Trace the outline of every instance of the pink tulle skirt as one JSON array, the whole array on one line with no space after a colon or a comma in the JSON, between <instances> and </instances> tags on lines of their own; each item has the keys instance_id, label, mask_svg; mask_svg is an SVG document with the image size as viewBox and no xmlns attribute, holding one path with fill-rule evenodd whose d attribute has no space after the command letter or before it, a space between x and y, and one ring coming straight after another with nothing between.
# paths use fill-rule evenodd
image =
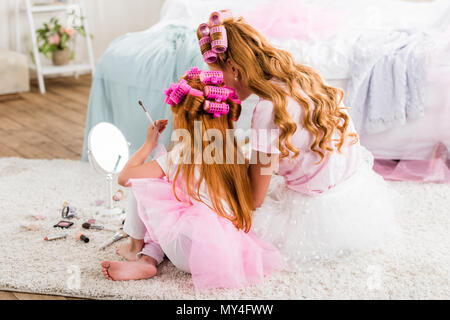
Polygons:
<instances>
[{"instance_id":1,"label":"pink tulle skirt","mask_svg":"<svg viewBox=\"0 0 450 320\"><path fill-rule=\"evenodd\" d=\"M184 198L178 201L173 192L172 184L164 179L132 179L131 184L131 189L137 201L139 214L147 229L149 239L159 243L164 251L164 246L175 241L188 239L189 247L188 254L186 258L195 288L199 290L215 288L236 288L254 284L263 281L264 276L283 269L284 263L279 251L272 245L261 240L252 232L246 233L236 228L231 221L218 215L205 204L195 201L191 202ZM182 191L177 191L178 197L182 196Z\"/></svg>"}]
</instances>

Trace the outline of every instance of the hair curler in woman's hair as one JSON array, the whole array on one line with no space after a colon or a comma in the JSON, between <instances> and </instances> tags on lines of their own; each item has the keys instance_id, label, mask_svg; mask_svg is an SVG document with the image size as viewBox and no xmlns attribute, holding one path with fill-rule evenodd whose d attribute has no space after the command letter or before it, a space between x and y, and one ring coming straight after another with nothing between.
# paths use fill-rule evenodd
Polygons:
<instances>
[{"instance_id":1,"label":"hair curler in woman's hair","mask_svg":"<svg viewBox=\"0 0 450 320\"><path fill-rule=\"evenodd\" d=\"M219 85L223 83L223 73L220 71L201 71L200 76L200 80L203 84L210 85Z\"/></svg>"},{"instance_id":2,"label":"hair curler in woman's hair","mask_svg":"<svg viewBox=\"0 0 450 320\"><path fill-rule=\"evenodd\" d=\"M228 114L230 110L229 104L223 103L214 102L207 100L204 103L204 109L205 111L214 115L214 118L217 118L224 114Z\"/></svg>"},{"instance_id":3,"label":"hair curler in woman's hair","mask_svg":"<svg viewBox=\"0 0 450 320\"><path fill-rule=\"evenodd\" d=\"M226 30L224 26L214 26L216 27L212 27L210 32L211 42L212 51L218 54L226 52L228 45L227 35Z\"/></svg>"},{"instance_id":4,"label":"hair curler in woman's hair","mask_svg":"<svg viewBox=\"0 0 450 320\"><path fill-rule=\"evenodd\" d=\"M203 54L203 57L206 63L211 64L217 61L217 53L216 53L211 50L209 50Z\"/></svg>"},{"instance_id":5,"label":"hair curler in woman's hair","mask_svg":"<svg viewBox=\"0 0 450 320\"><path fill-rule=\"evenodd\" d=\"M209 34L211 41L211 45L212 51L218 54L223 53L227 50L228 44L227 33L225 27L222 25L225 21L233 18L231 11L227 10L223 10L214 12L210 16L209 22L210 26Z\"/></svg>"},{"instance_id":6,"label":"hair curler in woman's hair","mask_svg":"<svg viewBox=\"0 0 450 320\"><path fill-rule=\"evenodd\" d=\"M227 88L223 87L211 86L205 86L204 91L204 93L207 99L213 99L217 102L227 101L230 92Z\"/></svg>"},{"instance_id":7,"label":"hair curler in woman's hair","mask_svg":"<svg viewBox=\"0 0 450 320\"><path fill-rule=\"evenodd\" d=\"M170 99L176 104L179 104L184 98L187 95L191 88L188 84L186 80L182 79L176 86L175 88L170 95Z\"/></svg>"},{"instance_id":8,"label":"hair curler in woman's hair","mask_svg":"<svg viewBox=\"0 0 450 320\"><path fill-rule=\"evenodd\" d=\"M210 28L208 24L206 23L201 23L198 29L198 34L199 38L200 38L204 37L209 36L210 32Z\"/></svg>"},{"instance_id":9,"label":"hair curler in woman's hair","mask_svg":"<svg viewBox=\"0 0 450 320\"><path fill-rule=\"evenodd\" d=\"M212 13L211 13L209 21L210 25L213 26L222 25L226 20L234 18L233 17L233 15L230 10L219 10L221 11L216 11Z\"/></svg>"},{"instance_id":10,"label":"hair curler in woman's hair","mask_svg":"<svg viewBox=\"0 0 450 320\"><path fill-rule=\"evenodd\" d=\"M209 25L205 23L203 23L198 27L197 32L197 37L198 35L200 49L204 59L208 64L216 62L217 58L217 54L211 50L211 46L210 29Z\"/></svg>"},{"instance_id":11,"label":"hair curler in woman's hair","mask_svg":"<svg viewBox=\"0 0 450 320\"><path fill-rule=\"evenodd\" d=\"M190 70L186 71L183 77L187 76L189 81L195 78L199 78L200 72L201 72L198 67L192 67Z\"/></svg>"}]
</instances>

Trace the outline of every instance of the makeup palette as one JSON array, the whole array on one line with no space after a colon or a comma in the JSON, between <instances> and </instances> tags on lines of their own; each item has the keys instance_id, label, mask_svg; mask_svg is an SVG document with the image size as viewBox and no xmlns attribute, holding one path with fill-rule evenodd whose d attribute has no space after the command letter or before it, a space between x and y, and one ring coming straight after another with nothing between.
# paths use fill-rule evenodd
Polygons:
<instances>
[{"instance_id":1,"label":"makeup palette","mask_svg":"<svg viewBox=\"0 0 450 320\"><path fill-rule=\"evenodd\" d=\"M60 227L58 228L66 229L70 228L74 223L69 221L61 221L54 225L55 228Z\"/></svg>"}]
</instances>

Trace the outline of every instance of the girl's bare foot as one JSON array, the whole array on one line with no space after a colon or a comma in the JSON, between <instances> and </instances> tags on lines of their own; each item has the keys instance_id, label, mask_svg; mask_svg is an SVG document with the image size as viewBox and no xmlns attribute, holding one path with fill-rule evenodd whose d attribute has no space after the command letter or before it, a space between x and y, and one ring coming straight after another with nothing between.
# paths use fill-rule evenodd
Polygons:
<instances>
[{"instance_id":1,"label":"girl's bare foot","mask_svg":"<svg viewBox=\"0 0 450 320\"><path fill-rule=\"evenodd\" d=\"M148 279L156 275L157 271L156 264L157 264L156 260L150 257L143 255L139 260L130 262L109 261L105 261L101 263L103 273L106 279L115 281L134 280Z\"/></svg>"},{"instance_id":2,"label":"girl's bare foot","mask_svg":"<svg viewBox=\"0 0 450 320\"><path fill-rule=\"evenodd\" d=\"M129 242L128 242L117 249L116 253L121 256L125 258L128 261L135 261L137 260L136 255L141 252L142 249L144 244L144 240L140 240L136 239L130 237L130 238Z\"/></svg>"}]
</instances>

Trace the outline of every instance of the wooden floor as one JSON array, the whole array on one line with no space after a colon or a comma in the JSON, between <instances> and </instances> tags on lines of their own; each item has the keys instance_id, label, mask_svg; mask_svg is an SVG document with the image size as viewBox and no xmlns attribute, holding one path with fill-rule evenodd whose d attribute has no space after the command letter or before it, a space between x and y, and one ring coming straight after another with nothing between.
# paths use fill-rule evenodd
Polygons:
<instances>
[{"instance_id":1,"label":"wooden floor","mask_svg":"<svg viewBox=\"0 0 450 320\"><path fill-rule=\"evenodd\" d=\"M81 300L75 298L59 296L46 295L32 294L24 293L12 292L0 291L0 300Z\"/></svg>"},{"instance_id":2,"label":"wooden floor","mask_svg":"<svg viewBox=\"0 0 450 320\"><path fill-rule=\"evenodd\" d=\"M0 157L14 157L46 159L62 158L67 159L80 159L83 143L85 123L91 80L91 76L81 76L77 79L68 77L45 80L47 94L41 95L35 83L32 83L31 92L13 96L0 96ZM0 291L0 300L72 300L72 298L66 297Z\"/></svg>"},{"instance_id":3,"label":"wooden floor","mask_svg":"<svg viewBox=\"0 0 450 320\"><path fill-rule=\"evenodd\" d=\"M91 76L81 76L78 80L71 77L50 79L46 80L47 93L43 95L40 94L36 85L32 83L31 92L22 94L15 97L0 97L0 133L2 137L0 141L0 157L15 157L49 159L61 158L66 159L80 159L83 143L85 123L91 80Z\"/></svg>"}]
</instances>

